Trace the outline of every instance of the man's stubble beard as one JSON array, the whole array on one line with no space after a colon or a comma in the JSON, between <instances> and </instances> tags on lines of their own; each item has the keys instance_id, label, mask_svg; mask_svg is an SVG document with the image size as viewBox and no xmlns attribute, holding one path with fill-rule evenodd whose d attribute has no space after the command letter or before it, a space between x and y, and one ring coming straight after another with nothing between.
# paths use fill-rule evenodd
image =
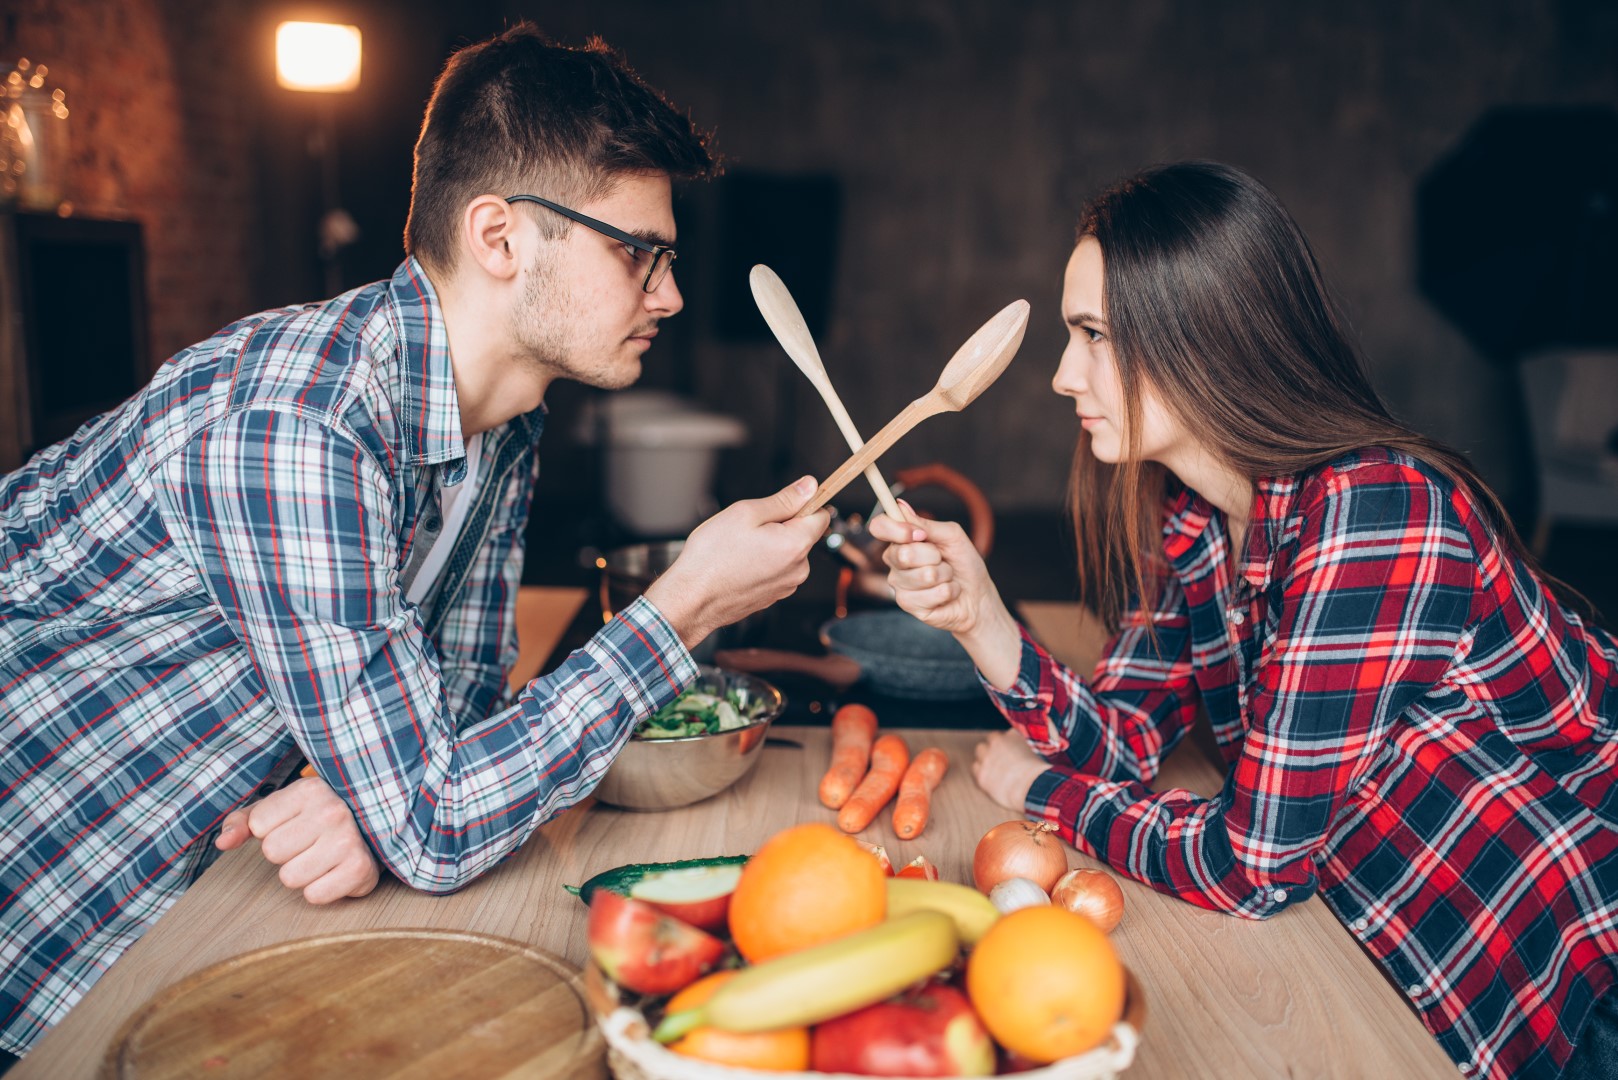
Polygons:
<instances>
[{"instance_id":1,"label":"man's stubble beard","mask_svg":"<svg viewBox=\"0 0 1618 1080\"><path fill-rule=\"evenodd\" d=\"M527 274L521 311L514 318L514 338L519 342L521 362L535 371L600 389L617 390L631 385L639 378L640 366L637 362L630 370L615 369L609 362L584 356L585 348L575 333L583 323L583 310L552 261L540 254L532 263Z\"/></svg>"}]
</instances>

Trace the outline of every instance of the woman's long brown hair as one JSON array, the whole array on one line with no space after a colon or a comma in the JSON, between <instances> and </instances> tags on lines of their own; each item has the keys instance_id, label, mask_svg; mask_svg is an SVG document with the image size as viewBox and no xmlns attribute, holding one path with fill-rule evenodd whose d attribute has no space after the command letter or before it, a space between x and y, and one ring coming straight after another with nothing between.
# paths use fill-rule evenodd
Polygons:
<instances>
[{"instance_id":1,"label":"woman's long brown hair","mask_svg":"<svg viewBox=\"0 0 1618 1080\"><path fill-rule=\"evenodd\" d=\"M1109 466L1093 457L1088 433L1080 433L1068 496L1078 545L1080 597L1115 630L1134 593L1148 611L1167 573L1161 557L1164 502L1180 484L1165 467L1138 458L1142 386L1148 384L1176 420L1220 458L1249 479L1303 472L1354 450L1375 446L1401 451L1424 462L1469 495L1498 539L1531 568L1535 566L1499 501L1461 456L1395 420L1370 384L1361 356L1302 233L1272 192L1244 172L1216 163L1184 162L1150 168L1096 195L1083 211L1077 236L1095 238L1103 252L1105 318L1125 403L1129 446L1121 463Z\"/></svg>"}]
</instances>

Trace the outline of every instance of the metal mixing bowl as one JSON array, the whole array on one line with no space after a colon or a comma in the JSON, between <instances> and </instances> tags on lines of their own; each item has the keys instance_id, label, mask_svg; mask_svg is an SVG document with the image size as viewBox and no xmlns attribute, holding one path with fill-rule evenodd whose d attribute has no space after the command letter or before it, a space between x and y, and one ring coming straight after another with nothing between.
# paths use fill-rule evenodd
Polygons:
<instances>
[{"instance_id":1,"label":"metal mixing bowl","mask_svg":"<svg viewBox=\"0 0 1618 1080\"><path fill-rule=\"evenodd\" d=\"M692 688L720 696L733 689L741 695L745 705L757 700L769 703L764 714L748 726L714 734L660 739L631 738L596 788L595 795L602 802L627 810L654 811L673 809L706 799L730 787L751 769L763 747L769 726L785 709L785 699L780 690L760 677L703 666Z\"/></svg>"}]
</instances>

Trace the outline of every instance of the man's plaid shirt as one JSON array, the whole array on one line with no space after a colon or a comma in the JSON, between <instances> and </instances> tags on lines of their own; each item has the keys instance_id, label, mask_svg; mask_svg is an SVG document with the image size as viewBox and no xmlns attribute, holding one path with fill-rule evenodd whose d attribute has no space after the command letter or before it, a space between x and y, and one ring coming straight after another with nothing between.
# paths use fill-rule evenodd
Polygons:
<instances>
[{"instance_id":1,"label":"man's plaid shirt","mask_svg":"<svg viewBox=\"0 0 1618 1080\"><path fill-rule=\"evenodd\" d=\"M0 1047L23 1053L174 900L207 864L214 830L289 754L302 753L349 805L374 852L395 875L419 889L450 891L487 870L547 819L589 793L638 720L673 698L695 674L694 663L660 613L640 599L550 674L503 702L504 673L515 658L514 605L543 415L530 413L484 435L475 499L433 598L418 607L405 601L399 575L416 548L439 524L439 487L462 482L467 463L444 323L429 279L411 259L392 278L319 304L252 315L167 361L144 391L0 480Z\"/></svg>"},{"instance_id":2,"label":"man's plaid shirt","mask_svg":"<svg viewBox=\"0 0 1618 1080\"><path fill-rule=\"evenodd\" d=\"M1006 716L1052 764L1028 793L1027 811L1059 825L1070 842L1162 892L1242 917L1264 919L1318 892L1404 991L1428 1027L1467 1076L1557 1076L1592 1005L1618 975L1618 645L1559 606L1524 565L1494 541L1467 495L1410 457L1370 449L1301 475L1259 484L1244 558L1233 561L1223 516L1190 491L1169 508L1163 549L1170 569L1154 611L1132 613L1088 681L1057 663L1026 635L1017 683L993 697ZM1185 734L1200 704L1206 707L1230 771L1217 799L1148 788L1164 756Z\"/></svg>"}]
</instances>

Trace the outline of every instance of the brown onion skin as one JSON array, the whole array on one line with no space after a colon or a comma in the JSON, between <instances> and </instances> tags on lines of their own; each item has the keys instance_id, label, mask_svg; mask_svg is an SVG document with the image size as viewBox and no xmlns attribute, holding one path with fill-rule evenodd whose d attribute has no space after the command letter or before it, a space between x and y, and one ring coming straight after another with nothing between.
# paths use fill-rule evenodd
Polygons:
<instances>
[{"instance_id":1,"label":"brown onion skin","mask_svg":"<svg viewBox=\"0 0 1618 1080\"><path fill-rule=\"evenodd\" d=\"M997 883L1012 877L1024 877L1035 882L1048 894L1067 869L1067 857L1054 825L1015 819L994 827L981 838L974 853L973 874L976 888L987 895Z\"/></svg>"},{"instance_id":2,"label":"brown onion skin","mask_svg":"<svg viewBox=\"0 0 1618 1080\"><path fill-rule=\"evenodd\" d=\"M1075 869L1064 874L1051 891L1052 903L1071 912L1088 917L1105 933L1110 934L1120 923L1124 914L1124 899L1122 891L1113 877L1103 871L1090 869Z\"/></svg>"}]
</instances>

